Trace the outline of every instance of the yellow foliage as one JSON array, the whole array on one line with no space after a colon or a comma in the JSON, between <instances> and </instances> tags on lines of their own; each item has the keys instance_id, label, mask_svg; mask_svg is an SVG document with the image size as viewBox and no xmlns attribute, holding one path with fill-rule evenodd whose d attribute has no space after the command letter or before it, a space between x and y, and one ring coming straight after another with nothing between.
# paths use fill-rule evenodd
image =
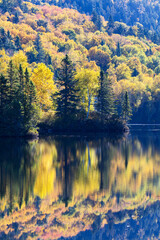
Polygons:
<instances>
[{"instance_id":1,"label":"yellow foliage","mask_svg":"<svg viewBox=\"0 0 160 240\"><path fill-rule=\"evenodd\" d=\"M34 83L36 87L37 91L37 94L39 102L42 108L43 109L47 109L50 107L52 107L52 103L51 96L56 90L56 86L53 80L53 74L51 71L45 64L41 63L42 64L38 64L38 67L34 69L33 73L32 74L31 79Z\"/></svg>"},{"instance_id":2,"label":"yellow foliage","mask_svg":"<svg viewBox=\"0 0 160 240\"><path fill-rule=\"evenodd\" d=\"M57 159L57 151L54 145L53 144L51 148L49 145L41 143L40 145L42 154L38 164L38 169L34 186L34 192L35 196L39 196L39 197L43 198L50 194L53 191L54 183L56 179L56 170L53 166L53 161Z\"/></svg>"},{"instance_id":3,"label":"yellow foliage","mask_svg":"<svg viewBox=\"0 0 160 240\"><path fill-rule=\"evenodd\" d=\"M83 96L82 103L82 105L86 108L88 108L89 103L90 99L91 101L94 100L94 97L98 90L99 85L98 84L99 71L97 71L90 69L81 68L81 69L77 71L77 73L75 77L78 81L79 79L79 83L81 94L82 92L81 96Z\"/></svg>"},{"instance_id":4,"label":"yellow foliage","mask_svg":"<svg viewBox=\"0 0 160 240\"><path fill-rule=\"evenodd\" d=\"M116 70L117 80L126 79L132 78L131 77L131 71L129 67L124 63L123 63L119 65Z\"/></svg>"},{"instance_id":5,"label":"yellow foliage","mask_svg":"<svg viewBox=\"0 0 160 240\"><path fill-rule=\"evenodd\" d=\"M27 58L25 54L25 53L21 50L15 54L12 58L13 63L18 70L20 63L22 67L24 69L26 69L28 66Z\"/></svg>"},{"instance_id":6,"label":"yellow foliage","mask_svg":"<svg viewBox=\"0 0 160 240\"><path fill-rule=\"evenodd\" d=\"M7 55L6 56L5 50L0 50L0 66L1 74L2 74L6 75L8 66L10 59Z\"/></svg>"}]
</instances>

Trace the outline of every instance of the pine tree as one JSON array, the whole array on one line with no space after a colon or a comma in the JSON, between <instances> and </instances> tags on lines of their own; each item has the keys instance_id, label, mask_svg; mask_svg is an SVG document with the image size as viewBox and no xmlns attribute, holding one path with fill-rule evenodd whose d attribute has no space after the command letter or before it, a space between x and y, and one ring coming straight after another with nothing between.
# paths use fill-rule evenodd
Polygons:
<instances>
[{"instance_id":1,"label":"pine tree","mask_svg":"<svg viewBox=\"0 0 160 240\"><path fill-rule=\"evenodd\" d=\"M7 117L8 125L8 131L10 135L17 135L21 130L21 118L22 120L21 113L21 100L20 102L21 97L20 92L20 84L18 75L14 65L13 64L12 59L9 63L8 68L8 73L9 91L9 100Z\"/></svg>"},{"instance_id":2,"label":"pine tree","mask_svg":"<svg viewBox=\"0 0 160 240\"><path fill-rule=\"evenodd\" d=\"M0 31L0 36L2 44L2 47L5 48L7 40L7 36L5 30L2 28Z\"/></svg>"},{"instance_id":3,"label":"pine tree","mask_svg":"<svg viewBox=\"0 0 160 240\"><path fill-rule=\"evenodd\" d=\"M44 52L40 38L40 37L39 33L36 38L34 43L36 51L38 52L37 57L37 63L45 62L45 52Z\"/></svg>"},{"instance_id":4,"label":"pine tree","mask_svg":"<svg viewBox=\"0 0 160 240\"><path fill-rule=\"evenodd\" d=\"M114 21L112 15L110 15L108 22L108 28L114 28Z\"/></svg>"},{"instance_id":5,"label":"pine tree","mask_svg":"<svg viewBox=\"0 0 160 240\"><path fill-rule=\"evenodd\" d=\"M113 92L112 88L111 83L108 78L104 73L101 69L99 81L100 86L98 94L97 109L97 110L100 115L101 122L102 122L106 121L104 120L110 117L114 114L113 94Z\"/></svg>"},{"instance_id":6,"label":"pine tree","mask_svg":"<svg viewBox=\"0 0 160 240\"><path fill-rule=\"evenodd\" d=\"M7 12L8 7L7 6L7 1L6 0L2 0L2 7L3 13Z\"/></svg>"},{"instance_id":7,"label":"pine tree","mask_svg":"<svg viewBox=\"0 0 160 240\"><path fill-rule=\"evenodd\" d=\"M9 98L9 90L7 82L7 79L3 76L5 75L1 75L0 78L0 122L2 127L2 122L5 122L6 121L5 114L5 110L7 107L8 102Z\"/></svg>"},{"instance_id":8,"label":"pine tree","mask_svg":"<svg viewBox=\"0 0 160 240\"><path fill-rule=\"evenodd\" d=\"M15 81L15 75L14 68L12 60L9 62L8 68L8 72L7 70L8 74L8 77L10 85L11 90L12 89L14 81Z\"/></svg>"},{"instance_id":9,"label":"pine tree","mask_svg":"<svg viewBox=\"0 0 160 240\"><path fill-rule=\"evenodd\" d=\"M7 34L8 39L12 40L12 37L9 30L8 29Z\"/></svg>"},{"instance_id":10,"label":"pine tree","mask_svg":"<svg viewBox=\"0 0 160 240\"><path fill-rule=\"evenodd\" d=\"M100 15L99 14L97 20L96 25L98 30L101 31L102 31L102 27L103 23L102 25L102 20Z\"/></svg>"},{"instance_id":11,"label":"pine tree","mask_svg":"<svg viewBox=\"0 0 160 240\"><path fill-rule=\"evenodd\" d=\"M36 129L37 122L39 117L39 106L37 102L36 91L35 85L33 83L30 79L28 69L26 68L24 76L24 84L25 82L24 89L24 97L23 95L24 100L23 104L24 114L24 118L23 122L24 126L23 125L24 130L26 133L30 130Z\"/></svg>"},{"instance_id":12,"label":"pine tree","mask_svg":"<svg viewBox=\"0 0 160 240\"><path fill-rule=\"evenodd\" d=\"M22 66L20 63L19 68L19 77L21 90L23 90L24 86L24 75Z\"/></svg>"},{"instance_id":13,"label":"pine tree","mask_svg":"<svg viewBox=\"0 0 160 240\"><path fill-rule=\"evenodd\" d=\"M102 23L101 16L98 14L97 14L95 10L92 12L92 20L93 22L96 26L99 31L103 30L102 29Z\"/></svg>"},{"instance_id":14,"label":"pine tree","mask_svg":"<svg viewBox=\"0 0 160 240\"><path fill-rule=\"evenodd\" d=\"M121 49L119 41L117 44L116 54L119 58L121 55Z\"/></svg>"},{"instance_id":15,"label":"pine tree","mask_svg":"<svg viewBox=\"0 0 160 240\"><path fill-rule=\"evenodd\" d=\"M8 113L10 110L10 101L9 96L10 98L9 92L9 88L7 78L5 78L2 74L0 77L0 135L7 135L8 133L8 127L10 123L10 119L8 115Z\"/></svg>"},{"instance_id":16,"label":"pine tree","mask_svg":"<svg viewBox=\"0 0 160 240\"><path fill-rule=\"evenodd\" d=\"M122 103L122 117L126 122L130 120L132 115L132 113L129 99L128 92L126 92L124 96L124 99Z\"/></svg>"},{"instance_id":17,"label":"pine tree","mask_svg":"<svg viewBox=\"0 0 160 240\"><path fill-rule=\"evenodd\" d=\"M17 72L11 60L8 66L8 76L6 79L2 74L0 77L0 135L6 136L10 135L14 136L21 135L25 135L31 130L36 129L37 122L39 117L39 107L37 103L36 92L36 88L32 82L29 78L29 74L27 68L24 75L23 70L21 63Z\"/></svg>"},{"instance_id":18,"label":"pine tree","mask_svg":"<svg viewBox=\"0 0 160 240\"><path fill-rule=\"evenodd\" d=\"M21 50L22 48L21 43L19 37L20 36L16 36L15 43L16 50Z\"/></svg>"},{"instance_id":19,"label":"pine tree","mask_svg":"<svg viewBox=\"0 0 160 240\"><path fill-rule=\"evenodd\" d=\"M15 16L13 18L13 23L17 24L19 21L18 13L16 12L15 11Z\"/></svg>"},{"instance_id":20,"label":"pine tree","mask_svg":"<svg viewBox=\"0 0 160 240\"><path fill-rule=\"evenodd\" d=\"M63 59L61 63L61 67L58 72L58 79L59 91L57 95L56 93L57 99L57 115L65 119L70 118L74 116L76 116L78 108L79 103L78 90L76 89L77 83L77 82L74 78L75 73L74 68L72 62L69 58L67 54L64 59Z\"/></svg>"},{"instance_id":21,"label":"pine tree","mask_svg":"<svg viewBox=\"0 0 160 240\"><path fill-rule=\"evenodd\" d=\"M26 68L24 76L25 78L25 82L28 83L29 83L29 73L27 68Z\"/></svg>"}]
</instances>

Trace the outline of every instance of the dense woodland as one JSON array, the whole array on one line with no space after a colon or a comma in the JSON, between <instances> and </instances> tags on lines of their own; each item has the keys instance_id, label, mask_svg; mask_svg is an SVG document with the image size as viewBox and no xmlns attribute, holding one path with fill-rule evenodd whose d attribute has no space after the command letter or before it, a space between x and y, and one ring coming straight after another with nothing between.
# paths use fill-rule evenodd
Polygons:
<instances>
[{"instance_id":1,"label":"dense woodland","mask_svg":"<svg viewBox=\"0 0 160 240\"><path fill-rule=\"evenodd\" d=\"M138 123L160 123L160 69L159 65L160 59L160 49L158 45L158 40L154 42L153 36L157 38L154 33L155 27L150 32L144 31L144 27L138 23L133 21L126 24L115 20L121 20L125 22L124 19L115 19L113 14L106 15L92 9L88 12L84 9L79 9L78 3L73 5L79 10L84 11L90 15L81 14L77 10L55 6L53 1L51 4L35 1L35 3L19 1L11 1L12 5L6 0L2 0L0 7L1 11L0 26L0 74L1 88L0 99L1 123L6 132L16 132L20 130L25 133L29 131L33 131L39 122L46 123L52 125L53 119L57 119L61 121L59 125L63 123L64 118L78 119L81 121L92 119L99 119L100 124L105 122L103 121L122 118L126 121L130 121ZM65 6L61 1L61 7L73 7L65 1ZM153 3L149 5L146 1L143 6L149 6L155 10ZM89 6L95 7L95 3ZM97 9L100 4L96 4ZM11 125L7 124L11 120ZM116 4L117 7L122 5ZM100 14L104 15L104 19Z\"/></svg>"}]
</instances>

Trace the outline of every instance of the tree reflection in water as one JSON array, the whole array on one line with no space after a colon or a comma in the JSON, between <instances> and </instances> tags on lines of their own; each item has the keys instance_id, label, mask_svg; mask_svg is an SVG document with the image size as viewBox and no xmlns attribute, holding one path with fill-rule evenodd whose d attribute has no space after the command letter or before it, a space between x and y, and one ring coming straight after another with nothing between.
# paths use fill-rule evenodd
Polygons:
<instances>
[{"instance_id":1,"label":"tree reflection in water","mask_svg":"<svg viewBox=\"0 0 160 240\"><path fill-rule=\"evenodd\" d=\"M3 226L3 233L6 234L3 219L10 222L10 216L14 220L15 212L18 211L16 219L21 218L21 213L25 214L29 211L25 217L30 216L29 224L36 223L31 227L35 228L37 224L42 227L50 221L50 229L55 226L61 230L63 236L67 236L69 227L74 229L77 234L83 230L91 228L97 231L107 224L110 229L113 228L115 233L115 223L124 221L125 217L131 218L129 211L137 218L140 214L135 212L141 207L158 199L160 188L159 182L160 176L160 135L149 133L148 134L134 135L115 139L104 136L90 137L78 137L58 136L32 141L28 141L20 139L6 139L0 140L0 216L3 218L0 221L0 230ZM70 218L70 226L66 225L66 218ZM24 217L23 222L26 224Z\"/></svg>"}]
</instances>

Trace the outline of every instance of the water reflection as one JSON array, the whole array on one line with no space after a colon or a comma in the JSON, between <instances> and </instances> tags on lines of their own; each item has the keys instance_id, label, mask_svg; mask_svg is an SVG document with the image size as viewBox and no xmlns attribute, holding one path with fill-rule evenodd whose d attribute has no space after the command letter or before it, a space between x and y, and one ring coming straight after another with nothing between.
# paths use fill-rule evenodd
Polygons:
<instances>
[{"instance_id":1,"label":"water reflection","mask_svg":"<svg viewBox=\"0 0 160 240\"><path fill-rule=\"evenodd\" d=\"M138 218L140 205L151 203L159 199L160 191L160 133L151 132L143 134L135 135L114 139L103 136L95 137L74 137L60 136L32 141L9 139L0 140L0 218L0 230L3 225L3 234L7 234L8 229L4 222L11 222L10 216L17 221L25 215L27 222L30 215L30 220L29 224L35 223L42 228L46 224L50 223L50 229L56 226L57 231L53 239L63 236L67 237L69 226L66 227L66 216L70 218L70 227L75 229L73 236L84 230L91 228L103 229L105 233L110 226L116 232L114 223L117 218L117 211L121 217L116 220L120 222L132 215ZM15 227L11 225L11 229L15 231ZM40 235L36 231L35 238ZM75 225L75 219L79 219L77 223ZM23 219L24 225L26 225L25 219ZM62 235L58 235L59 230ZM128 212L132 210L132 214Z\"/></svg>"}]
</instances>

